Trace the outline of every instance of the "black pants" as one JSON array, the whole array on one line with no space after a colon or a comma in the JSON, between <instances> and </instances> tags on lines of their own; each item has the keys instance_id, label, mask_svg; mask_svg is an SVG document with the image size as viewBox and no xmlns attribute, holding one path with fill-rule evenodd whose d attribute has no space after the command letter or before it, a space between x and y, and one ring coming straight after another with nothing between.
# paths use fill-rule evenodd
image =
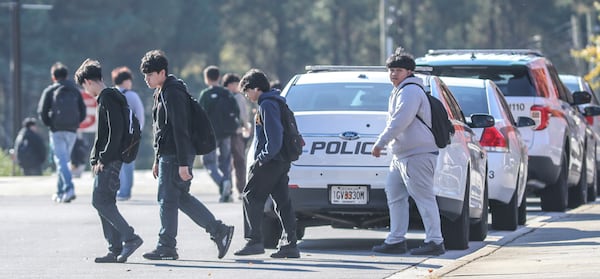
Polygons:
<instances>
[{"instance_id":1,"label":"black pants","mask_svg":"<svg viewBox=\"0 0 600 279\"><path fill-rule=\"evenodd\" d=\"M101 220L104 236L109 245L109 250L115 253L120 254L122 247L122 242L131 240L135 238L134 229L131 227L120 213L116 205L116 194L120 186L119 174L122 163L121 161L114 161L105 165L102 171L95 176L92 203L97 210Z\"/></svg>"},{"instance_id":2,"label":"black pants","mask_svg":"<svg viewBox=\"0 0 600 279\"><path fill-rule=\"evenodd\" d=\"M289 181L288 172L290 168L290 162L277 161L272 160L261 166L255 163L251 166L248 177L248 182L244 190L243 196L244 222L244 235L250 244L259 243L263 243L262 226L262 222L264 211L264 206L267 198L271 195L275 203L276 211L283 228L287 234L287 239L289 243L295 245L297 241L296 230L296 218L289 195L288 183Z\"/></svg>"}]
</instances>

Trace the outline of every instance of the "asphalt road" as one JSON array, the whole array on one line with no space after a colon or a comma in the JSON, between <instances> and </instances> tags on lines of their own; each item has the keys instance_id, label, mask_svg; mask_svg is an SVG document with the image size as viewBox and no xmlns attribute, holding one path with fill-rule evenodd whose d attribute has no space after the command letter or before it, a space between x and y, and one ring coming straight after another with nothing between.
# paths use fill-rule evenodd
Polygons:
<instances>
[{"instance_id":1,"label":"asphalt road","mask_svg":"<svg viewBox=\"0 0 600 279\"><path fill-rule=\"evenodd\" d=\"M245 257L234 256L233 252L244 244L242 228L242 207L239 199L232 203L218 203L217 187L210 182L205 172L199 170L194 173L193 193L221 220L236 227L234 238L230 251L222 260L217 259L216 247L204 230L196 225L181 212L178 240L179 261L151 261L143 259L140 255L155 248L159 228L158 207L156 200L156 182L147 171L137 172L132 200L119 203L120 211L145 241L141 248L133 254L125 264L95 264L93 258L106 253L106 244L102 235L99 218L91 205L91 176L87 174L75 180L78 196L71 204L56 204L49 200L55 186L55 177L0 177L0 249L0 278L162 278L173 276L177 278L292 278L409 278L435 276L437 271L456 272L465 258L498 244L532 231L527 227L521 227L515 232L490 231L487 239L482 242L471 242L468 251L448 251L444 256L429 258L406 255L390 256L369 252L372 245L382 242L388 232L377 230L334 229L327 227L307 228L304 240L299 243L302 259L271 259L268 255L276 250L268 250L264 255ZM532 199L533 205L529 208L529 223L535 223L553 217L553 213L542 213ZM409 248L418 246L424 237L422 230L412 229L409 233Z\"/></svg>"}]
</instances>

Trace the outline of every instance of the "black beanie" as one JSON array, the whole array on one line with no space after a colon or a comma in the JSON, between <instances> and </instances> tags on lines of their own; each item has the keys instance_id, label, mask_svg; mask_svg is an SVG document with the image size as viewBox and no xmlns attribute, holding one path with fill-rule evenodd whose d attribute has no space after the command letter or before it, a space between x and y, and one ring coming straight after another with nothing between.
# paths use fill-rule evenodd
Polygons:
<instances>
[{"instance_id":1,"label":"black beanie","mask_svg":"<svg viewBox=\"0 0 600 279\"><path fill-rule=\"evenodd\" d=\"M400 47L396 49L396 51L391 55L390 55L386 61L386 64L387 68L403 68L409 70L414 71L416 66L414 59L411 55L405 52L404 52L403 48Z\"/></svg>"}]
</instances>

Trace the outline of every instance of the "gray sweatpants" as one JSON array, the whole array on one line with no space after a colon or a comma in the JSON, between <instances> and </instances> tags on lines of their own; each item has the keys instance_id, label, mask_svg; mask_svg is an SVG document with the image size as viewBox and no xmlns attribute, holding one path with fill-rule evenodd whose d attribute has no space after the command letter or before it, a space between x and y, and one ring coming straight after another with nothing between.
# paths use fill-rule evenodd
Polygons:
<instances>
[{"instance_id":1,"label":"gray sweatpants","mask_svg":"<svg viewBox=\"0 0 600 279\"><path fill-rule=\"evenodd\" d=\"M433 188L433 180L437 159L437 155L429 153L424 153L401 159L394 158L390 164L389 171L385 188L390 214L390 232L385 241L388 244L394 244L405 240L405 234L407 233L409 221L409 206L408 199L409 195L414 199L422 219L425 229L426 236L425 242L432 242L439 244L443 242L443 238L441 232L440 215Z\"/></svg>"}]
</instances>

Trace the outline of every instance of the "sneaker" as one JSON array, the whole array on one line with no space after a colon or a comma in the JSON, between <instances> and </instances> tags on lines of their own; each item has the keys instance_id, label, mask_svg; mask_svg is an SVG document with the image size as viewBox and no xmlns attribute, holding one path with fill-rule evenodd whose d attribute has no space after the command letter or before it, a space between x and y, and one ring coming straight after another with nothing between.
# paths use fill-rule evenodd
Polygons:
<instances>
[{"instance_id":1,"label":"sneaker","mask_svg":"<svg viewBox=\"0 0 600 279\"><path fill-rule=\"evenodd\" d=\"M403 241L398 243L392 244L388 244L384 242L383 243L379 245L373 246L372 250L373 252L389 254L403 254L407 252L407 248L406 241Z\"/></svg>"},{"instance_id":2,"label":"sneaker","mask_svg":"<svg viewBox=\"0 0 600 279\"><path fill-rule=\"evenodd\" d=\"M59 203L61 202L62 194L60 194L56 193L52 195L52 201L57 202L55 203Z\"/></svg>"},{"instance_id":3,"label":"sneaker","mask_svg":"<svg viewBox=\"0 0 600 279\"><path fill-rule=\"evenodd\" d=\"M437 244L433 242L426 242L421 246L417 248L411 249L410 253L412 254L410 255L427 255L436 256L441 255L445 253L445 248L443 243Z\"/></svg>"},{"instance_id":4,"label":"sneaker","mask_svg":"<svg viewBox=\"0 0 600 279\"><path fill-rule=\"evenodd\" d=\"M257 243L251 244L247 243L243 248L235 252L234 255L239 256L253 255L262 254L265 252L263 243Z\"/></svg>"},{"instance_id":5,"label":"sneaker","mask_svg":"<svg viewBox=\"0 0 600 279\"><path fill-rule=\"evenodd\" d=\"M94 261L96 263L117 263L117 254L116 254L112 252L108 252L108 254L104 256L100 257L96 257Z\"/></svg>"},{"instance_id":6,"label":"sneaker","mask_svg":"<svg viewBox=\"0 0 600 279\"><path fill-rule=\"evenodd\" d=\"M137 235L135 235L133 240L128 241L123 243L123 246L122 251L117 257L117 262L122 263L126 262L128 257L135 251L143 244L143 240Z\"/></svg>"},{"instance_id":7,"label":"sneaker","mask_svg":"<svg viewBox=\"0 0 600 279\"><path fill-rule=\"evenodd\" d=\"M70 190L64 193L61 197L61 202L64 203L70 203L71 201L76 199L76 196L73 189Z\"/></svg>"},{"instance_id":8,"label":"sneaker","mask_svg":"<svg viewBox=\"0 0 600 279\"><path fill-rule=\"evenodd\" d=\"M222 184L223 184L222 189L221 195L220 202L228 202L232 201L231 197L232 191L232 184L230 180L224 180Z\"/></svg>"},{"instance_id":9,"label":"sneaker","mask_svg":"<svg viewBox=\"0 0 600 279\"><path fill-rule=\"evenodd\" d=\"M281 246L277 252L271 254L270 257L273 258L300 258L300 252L296 245L284 245L286 246Z\"/></svg>"},{"instance_id":10,"label":"sneaker","mask_svg":"<svg viewBox=\"0 0 600 279\"><path fill-rule=\"evenodd\" d=\"M154 250L150 252L143 254L143 258L150 260L176 260L178 259L178 255L175 248L158 247Z\"/></svg>"},{"instance_id":11,"label":"sneaker","mask_svg":"<svg viewBox=\"0 0 600 279\"><path fill-rule=\"evenodd\" d=\"M219 259L223 258L226 254L230 246L232 239L234 231L234 227L232 226L223 226L221 230L214 236L211 236L211 239L216 243L218 250L218 257Z\"/></svg>"}]
</instances>

